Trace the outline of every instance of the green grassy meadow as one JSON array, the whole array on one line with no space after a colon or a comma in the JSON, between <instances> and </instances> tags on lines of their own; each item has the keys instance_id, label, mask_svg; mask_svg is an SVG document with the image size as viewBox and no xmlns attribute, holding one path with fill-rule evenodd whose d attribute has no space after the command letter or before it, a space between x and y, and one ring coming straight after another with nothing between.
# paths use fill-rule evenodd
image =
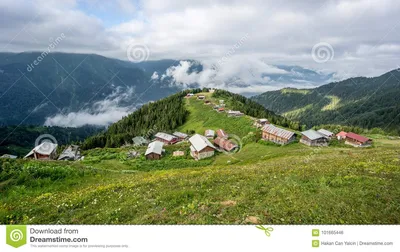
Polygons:
<instances>
[{"instance_id":1,"label":"green grassy meadow","mask_svg":"<svg viewBox=\"0 0 400 252\"><path fill-rule=\"evenodd\" d=\"M188 143L165 147L167 153L163 159L149 162L143 158L129 159L126 153L132 148L95 149L84 152L85 160L80 162L67 162L53 161L43 162L20 160L0 160L0 224L254 224L258 223L283 224L400 224L400 139L389 139L385 136L371 135L375 142L372 148L354 148L341 144L320 148L314 148L296 143L282 146L261 142L246 142L238 153L230 154L218 153L215 157L199 161L192 160L188 152ZM188 122L178 129L182 131L193 130L201 134L207 128L215 129L222 128L229 132L245 138L251 132L256 133L250 117L232 118L214 111L210 106L191 98L186 101L191 113ZM186 150L184 157L171 157L174 150ZM143 153L145 147L138 150Z\"/></svg>"}]
</instances>

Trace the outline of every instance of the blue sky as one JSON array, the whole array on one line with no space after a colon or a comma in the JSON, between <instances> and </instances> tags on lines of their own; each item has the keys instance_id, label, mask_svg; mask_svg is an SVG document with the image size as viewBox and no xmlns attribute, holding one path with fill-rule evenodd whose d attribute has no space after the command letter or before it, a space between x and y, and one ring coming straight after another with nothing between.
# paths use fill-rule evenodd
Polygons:
<instances>
[{"instance_id":1,"label":"blue sky","mask_svg":"<svg viewBox=\"0 0 400 252\"><path fill-rule=\"evenodd\" d=\"M140 12L140 1L130 1L135 8L135 12L125 11L123 10L123 6L120 6L118 2L112 1L78 1L76 8L80 10L88 15L93 15L102 20L103 24L104 24L105 28L109 28L125 22L127 22L133 19L137 19L137 13Z\"/></svg>"}]
</instances>

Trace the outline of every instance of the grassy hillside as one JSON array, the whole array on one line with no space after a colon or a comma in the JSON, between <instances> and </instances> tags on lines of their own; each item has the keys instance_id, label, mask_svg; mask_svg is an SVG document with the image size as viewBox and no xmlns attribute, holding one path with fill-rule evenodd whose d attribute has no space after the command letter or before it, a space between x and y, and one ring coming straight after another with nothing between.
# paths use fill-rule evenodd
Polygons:
<instances>
[{"instance_id":1,"label":"grassy hillside","mask_svg":"<svg viewBox=\"0 0 400 252\"><path fill-rule=\"evenodd\" d=\"M219 153L212 158L198 162L190 159L187 143L165 147L166 153L162 160L148 161L143 158L129 159L126 154L133 147L93 149L84 152L85 160L80 162L62 162L58 161L40 162L20 160L0 160L0 224L51 224L237 224L260 223L283 224L400 224L400 139L392 139L379 135L369 135L375 140L372 148L354 148L338 143L326 148L313 148L296 143L285 146L279 146L252 139L245 141L242 149L237 153L231 155ZM222 128L245 139L249 132L255 132L250 117L232 118L214 111L201 101L192 98L185 100L185 106L190 112L187 120L178 130L202 132L207 128ZM171 157L174 150L185 150L185 157ZM143 153L145 147L136 150Z\"/></svg>"},{"instance_id":2,"label":"grassy hillside","mask_svg":"<svg viewBox=\"0 0 400 252\"><path fill-rule=\"evenodd\" d=\"M261 223L288 224L387 224L400 223L400 201L399 140L378 141L379 147L368 149L338 148L326 148L321 151L294 145L283 151L285 147L263 146L255 144L248 145L236 156L241 159L247 159L247 163L228 165L215 164L202 167L130 172L118 170L112 171L99 169L94 165L54 162L43 163L15 161L2 162L2 170L12 167L15 172L0 183L1 196L0 203L0 223L50 224L102 224L106 223L145 224L244 224L254 220L254 216Z\"/></svg>"},{"instance_id":3,"label":"grassy hillside","mask_svg":"<svg viewBox=\"0 0 400 252\"><path fill-rule=\"evenodd\" d=\"M252 98L255 101L263 105L268 109L284 115L292 120L298 120L309 127L321 124L337 124L362 127L368 129L378 127L390 133L400 135L400 107L398 101L400 86L400 72L395 70L378 77L372 78L367 78L359 77L324 85L314 89L305 90L299 89L285 89L267 92Z\"/></svg>"},{"instance_id":4,"label":"grassy hillside","mask_svg":"<svg viewBox=\"0 0 400 252\"><path fill-rule=\"evenodd\" d=\"M234 134L240 137L244 137L246 135L250 132L255 132L255 128L252 127L253 121L249 116L239 117L230 117L225 113L219 113L212 109L212 105L205 105L203 100L198 100L194 97L185 99L186 105L189 112L189 115L186 123L179 127L178 126L178 131L187 132L194 131L201 134L204 134L205 130L210 129L223 129L231 134ZM205 95L206 99L216 104L220 104L217 98L212 98L210 93L199 93L199 95Z\"/></svg>"}]
</instances>

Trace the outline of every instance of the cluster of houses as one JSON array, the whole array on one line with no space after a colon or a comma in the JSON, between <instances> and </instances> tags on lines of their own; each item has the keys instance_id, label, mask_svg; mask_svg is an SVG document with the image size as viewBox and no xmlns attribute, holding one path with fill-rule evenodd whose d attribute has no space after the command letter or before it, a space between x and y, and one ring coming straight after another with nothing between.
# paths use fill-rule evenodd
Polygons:
<instances>
[{"instance_id":1,"label":"cluster of houses","mask_svg":"<svg viewBox=\"0 0 400 252\"><path fill-rule=\"evenodd\" d=\"M245 114L240 111L228 110L227 112L225 109L225 105L224 100L219 100L219 104L215 104L210 101L211 100L206 100L206 96L204 95L198 95L196 96L198 100L204 100L204 104L208 105L212 105L214 110L220 113L225 112L231 117L238 117L245 116L243 115ZM190 93L188 93L186 97L189 98L194 96L194 94ZM214 91L210 90L211 93Z\"/></svg>"},{"instance_id":2,"label":"cluster of houses","mask_svg":"<svg viewBox=\"0 0 400 252\"><path fill-rule=\"evenodd\" d=\"M315 130L311 129L306 131L301 132L300 143L310 146L328 146L330 140L336 137L339 140L344 140L346 144L351 145L355 147L366 147L371 146L372 140L366 137L357 134L352 132L347 133L342 131L335 135L334 133L324 129ZM277 127L271 124L265 119L259 119L253 124L257 127L262 129L262 139L268 141L284 145L295 141L297 136L296 133L288 130Z\"/></svg>"},{"instance_id":3,"label":"cluster of houses","mask_svg":"<svg viewBox=\"0 0 400 252\"><path fill-rule=\"evenodd\" d=\"M190 154L194 159L198 160L214 156L216 150L221 151L230 152L234 151L240 147L230 140L228 135L222 128L216 131L209 129L205 131L204 135L196 134L190 137L186 134L179 132L175 132L171 135L166 133L160 132L156 134L154 140L148 144L147 149L145 153L146 159L153 160L157 160L161 159L165 150L163 149L164 145L169 145L176 144L183 141L188 141L190 144ZM173 156L184 156L185 152L181 150L173 152ZM138 144L140 138L140 145L144 145L145 143L141 137L136 137Z\"/></svg>"},{"instance_id":4,"label":"cluster of houses","mask_svg":"<svg viewBox=\"0 0 400 252\"><path fill-rule=\"evenodd\" d=\"M36 146L24 157L25 159L46 160L64 160L73 161L83 159L80 152L80 147L77 145L71 145L64 149L62 153L58 156L57 153L58 145L54 143L50 142L42 142L42 143Z\"/></svg>"}]
</instances>

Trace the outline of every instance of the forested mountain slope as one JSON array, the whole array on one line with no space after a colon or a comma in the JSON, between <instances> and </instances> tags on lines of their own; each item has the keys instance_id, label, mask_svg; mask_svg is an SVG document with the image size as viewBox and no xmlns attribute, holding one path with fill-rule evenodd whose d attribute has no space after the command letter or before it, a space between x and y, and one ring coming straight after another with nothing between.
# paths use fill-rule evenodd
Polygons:
<instances>
[{"instance_id":1,"label":"forested mountain slope","mask_svg":"<svg viewBox=\"0 0 400 252\"><path fill-rule=\"evenodd\" d=\"M399 100L400 92L400 72L395 70L378 77L370 78L361 77L353 78L338 82L327 84L314 89L296 89L288 88L276 91L267 92L257 96L252 97L253 100L263 105L267 108L285 116L289 119L298 120L310 127L315 125L324 124L337 124L357 126L370 129L376 127L398 134L400 133L400 104Z\"/></svg>"}]
</instances>

